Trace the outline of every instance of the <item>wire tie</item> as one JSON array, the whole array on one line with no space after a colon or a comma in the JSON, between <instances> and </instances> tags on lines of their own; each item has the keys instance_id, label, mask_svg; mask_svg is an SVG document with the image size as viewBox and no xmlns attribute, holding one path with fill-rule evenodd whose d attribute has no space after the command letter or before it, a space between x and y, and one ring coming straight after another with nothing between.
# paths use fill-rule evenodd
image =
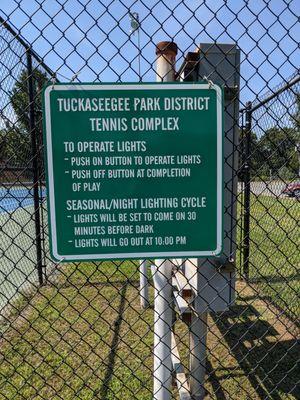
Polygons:
<instances>
[{"instance_id":1,"label":"wire tie","mask_svg":"<svg viewBox=\"0 0 300 400\"><path fill-rule=\"evenodd\" d=\"M207 78L209 77L205 76L204 75L203 80L204 80L208 83L209 87L210 90L214 85L214 83L212 82L213 81Z\"/></svg>"},{"instance_id":2,"label":"wire tie","mask_svg":"<svg viewBox=\"0 0 300 400\"><path fill-rule=\"evenodd\" d=\"M54 86L56 82L56 77L54 76L51 77L52 86L52 90L54 90Z\"/></svg>"},{"instance_id":3,"label":"wire tie","mask_svg":"<svg viewBox=\"0 0 300 400\"><path fill-rule=\"evenodd\" d=\"M71 83L72 82L76 79L77 79L77 78L79 75L81 71L77 71L79 72L75 73L71 79Z\"/></svg>"}]
</instances>

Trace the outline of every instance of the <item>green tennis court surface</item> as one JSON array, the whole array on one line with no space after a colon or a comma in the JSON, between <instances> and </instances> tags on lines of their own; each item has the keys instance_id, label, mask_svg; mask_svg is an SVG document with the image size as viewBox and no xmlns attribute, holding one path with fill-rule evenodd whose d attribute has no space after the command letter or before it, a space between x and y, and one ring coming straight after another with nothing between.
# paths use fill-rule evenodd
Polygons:
<instances>
[{"instance_id":1,"label":"green tennis court surface","mask_svg":"<svg viewBox=\"0 0 300 400\"><path fill-rule=\"evenodd\" d=\"M0 238L2 253L0 259L0 312L7 303L12 301L20 290L23 291L30 288L32 283L37 283L36 261L35 236L35 229L33 215L33 205L25 208L19 208L12 212L4 212L0 214L0 227L1 225Z\"/></svg>"}]
</instances>

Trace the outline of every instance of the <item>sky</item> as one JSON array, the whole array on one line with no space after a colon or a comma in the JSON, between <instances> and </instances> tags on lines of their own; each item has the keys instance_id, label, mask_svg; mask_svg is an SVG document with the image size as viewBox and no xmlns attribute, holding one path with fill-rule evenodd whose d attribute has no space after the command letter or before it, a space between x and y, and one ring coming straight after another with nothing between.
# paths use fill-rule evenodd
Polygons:
<instances>
[{"instance_id":1,"label":"sky","mask_svg":"<svg viewBox=\"0 0 300 400\"><path fill-rule=\"evenodd\" d=\"M125 0L0 0L0 14L32 47L49 67L57 73L60 81L69 82L75 74L79 74L77 80L83 82L135 82L139 80L138 71L138 46L137 35L130 35L129 10L139 13L141 25L140 32L142 81L155 81L155 44L162 40L174 40L179 48L176 67L179 68L186 53L194 50L201 43L236 43L241 51L241 75L240 96L242 104L249 100L253 100L289 78L299 67L300 57L298 43L300 36L300 25L298 21L300 9L299 0L166 0L146 0L140 1Z\"/></svg>"}]
</instances>

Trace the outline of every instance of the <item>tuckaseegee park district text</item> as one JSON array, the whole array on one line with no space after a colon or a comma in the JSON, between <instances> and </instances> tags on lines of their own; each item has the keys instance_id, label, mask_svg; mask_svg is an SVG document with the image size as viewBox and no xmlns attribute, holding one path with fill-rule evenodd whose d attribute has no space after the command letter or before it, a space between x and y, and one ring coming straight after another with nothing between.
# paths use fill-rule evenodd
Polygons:
<instances>
[{"instance_id":1,"label":"tuckaseegee park district text","mask_svg":"<svg viewBox=\"0 0 300 400\"><path fill-rule=\"evenodd\" d=\"M88 97L80 98L76 97L72 98L57 98L58 112L105 112L156 111L164 110L165 111L207 111L209 106L210 97L192 96L194 97L166 97L162 98L158 97L135 97L132 99L128 97L94 97L90 98Z\"/></svg>"}]
</instances>

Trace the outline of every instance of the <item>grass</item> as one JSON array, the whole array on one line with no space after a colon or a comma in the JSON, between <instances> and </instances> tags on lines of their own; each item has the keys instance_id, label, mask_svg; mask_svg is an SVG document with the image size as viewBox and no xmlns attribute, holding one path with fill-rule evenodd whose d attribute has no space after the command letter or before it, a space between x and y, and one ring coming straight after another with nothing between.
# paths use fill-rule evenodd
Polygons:
<instances>
[{"instance_id":1,"label":"grass","mask_svg":"<svg viewBox=\"0 0 300 400\"><path fill-rule=\"evenodd\" d=\"M9 399L62 399L67 400L80 399L127 400L131 399L152 400L153 309L141 310L139 306L138 275L136 264L129 262L116 266L112 263L106 262L79 266L64 265L54 283L42 287L22 310L3 335L0 345L0 400ZM297 399L297 394L294 386L297 379L297 371L292 369L296 362L295 339L285 328L284 321L273 313L265 302L258 299L254 292L244 283L238 282L239 297L236 306L222 316L215 314L209 318L208 351L208 376L205 386L208 393L207 399L260 399L263 394L267 398L272 392L275 399ZM188 329L184 323L178 322L176 326L176 334L182 358L187 366L188 354ZM174 389L172 398L179 399Z\"/></svg>"},{"instance_id":2,"label":"grass","mask_svg":"<svg viewBox=\"0 0 300 400\"><path fill-rule=\"evenodd\" d=\"M0 344L0 400L57 399L152 400L153 328L153 309L141 310L139 304L138 282L139 276L136 262L115 262L68 264L59 265L56 270L51 272L46 285L34 291L29 301L24 298L14 305L19 309L6 320ZM207 392L206 399L237 399L241 400L271 398L276 400L299 398L296 327L273 307L270 300L295 316L299 313L299 300L295 296L299 289L299 203L291 199L277 199L266 196L252 197L251 213L251 234L250 285L237 281L237 303L228 312L209 316L207 378L205 384ZM12 221L2 215L2 232L5 254L1 261L2 276L11 276L12 288L20 287L27 273L33 274L35 255L31 247L34 228L30 213L15 211ZM188 368L188 328L180 320L176 325L176 335L184 365ZM3 281L0 291L8 290ZM178 399L178 393L173 389L173 398Z\"/></svg>"},{"instance_id":3,"label":"grass","mask_svg":"<svg viewBox=\"0 0 300 400\"><path fill-rule=\"evenodd\" d=\"M294 319L298 319L300 312L300 233L299 223L300 219L300 202L294 199L276 198L269 196L253 196L251 206L250 238L251 242L250 249L250 278L253 282L257 282L260 289L275 303L284 310L286 310L288 315Z\"/></svg>"}]
</instances>

